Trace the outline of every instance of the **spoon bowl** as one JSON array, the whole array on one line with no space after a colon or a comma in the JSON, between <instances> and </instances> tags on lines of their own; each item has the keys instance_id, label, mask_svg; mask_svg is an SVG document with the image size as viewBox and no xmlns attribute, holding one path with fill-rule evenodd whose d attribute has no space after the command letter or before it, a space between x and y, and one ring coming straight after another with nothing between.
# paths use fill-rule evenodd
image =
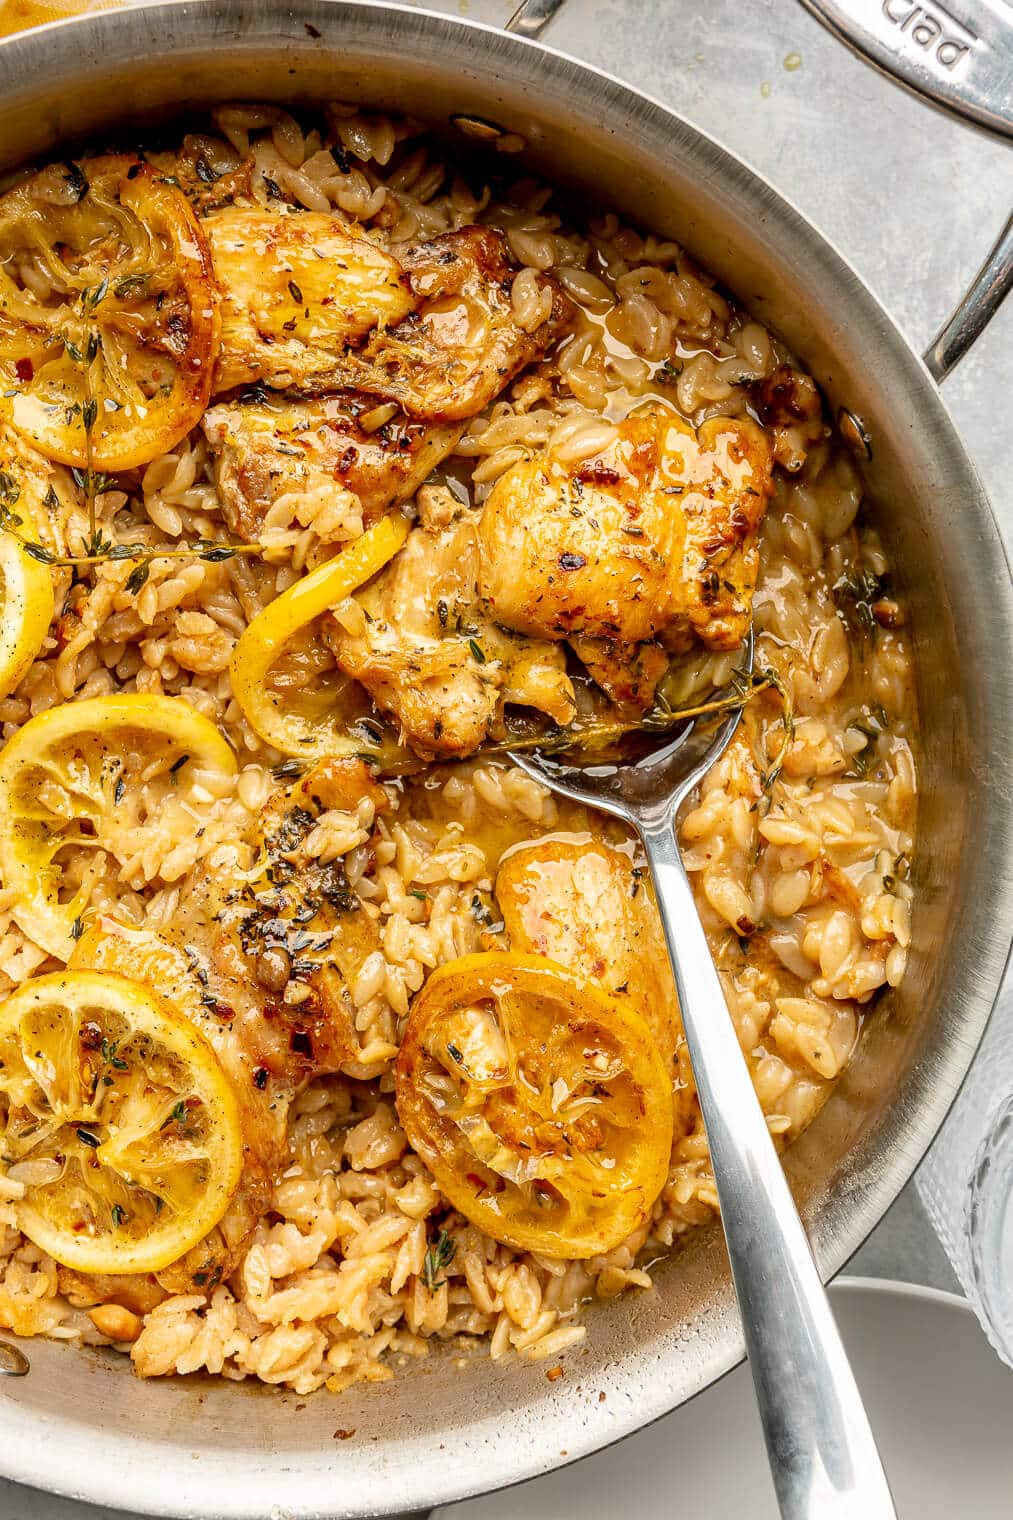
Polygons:
<instances>
[{"instance_id":1,"label":"spoon bowl","mask_svg":"<svg viewBox=\"0 0 1013 1520\"><path fill-rule=\"evenodd\" d=\"M556 793L591 806L639 826L638 819L671 818L728 746L742 720L744 701L718 720L687 719L665 737L636 761L590 759L585 763L560 759L537 751L507 750L509 757L528 775L547 784ZM740 675L752 676L755 641L751 629L743 649Z\"/></svg>"}]
</instances>

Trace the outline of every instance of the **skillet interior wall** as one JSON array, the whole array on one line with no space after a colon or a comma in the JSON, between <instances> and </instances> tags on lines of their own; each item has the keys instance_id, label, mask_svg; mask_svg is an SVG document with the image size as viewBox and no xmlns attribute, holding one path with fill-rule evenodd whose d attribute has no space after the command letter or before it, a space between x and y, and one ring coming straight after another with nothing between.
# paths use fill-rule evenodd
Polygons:
<instances>
[{"instance_id":1,"label":"skillet interior wall","mask_svg":"<svg viewBox=\"0 0 1013 1520\"><path fill-rule=\"evenodd\" d=\"M71 138L224 99L359 100L444 123L453 111L491 117L529 140L526 164L559 183L589 186L595 200L682 242L803 357L832 403L849 405L869 424L874 451L867 475L912 621L923 737L914 942L905 983L870 1022L862 1049L815 1123L790 1153L789 1169L825 1268L838 1267L890 1202L932 1136L925 1097L941 1080L943 1043L952 1041L966 989L989 990L999 973L996 939L971 932L1004 869L1003 842L988 835L989 793L1005 762L977 685L962 682L961 661L985 660L990 632L987 615L955 575L943 584L943 568L973 558L989 527L986 513L961 521L957 487L963 459L947 417L915 361L900 350L860 289L771 195L757 198L748 173L715 150L701 170L699 137L689 129L660 127L649 106L626 109L616 88L588 100L575 69L549 92L537 83L534 57L493 32L472 67L448 66L442 18L392 11L381 43L370 6L293 5L284 25L261 19L279 9L254 0L172 5L126 12L91 53L65 28L54 29L44 76L18 66L33 39L9 44L0 60L0 160L9 167ZM615 1302L590 1316L587 1352L570 1363L566 1380L549 1388L537 1368L476 1361L473 1376L457 1374L449 1356L432 1358L392 1384L313 1402L294 1419L290 1395L260 1396L256 1411L232 1388L167 1383L138 1390L117 1360L94 1359L84 1408L80 1382L58 1346L32 1347L36 1375L11 1391L19 1402L126 1439L182 1440L200 1455L216 1449L327 1464L335 1423L358 1432L341 1450L341 1462L386 1476L371 1513L407 1502L424 1400L427 1437L448 1442L465 1425L494 1445L507 1419L518 1447L569 1405L570 1433L558 1443L574 1456L694 1391L735 1359L739 1348L721 1241L714 1232L657 1273L658 1292ZM676 1340L680 1342L679 1386L657 1387L660 1356ZM481 1483L481 1471L455 1472L449 1460L444 1498ZM959 968L938 958L947 943L967 947ZM955 1038L969 1052L981 1032L970 1019ZM202 14L205 42L187 43L193 14ZM630 1387L645 1390L638 1416L630 1408ZM392 1462L404 1476L403 1496L390 1480ZM833 1217L820 1206L834 1197Z\"/></svg>"}]
</instances>

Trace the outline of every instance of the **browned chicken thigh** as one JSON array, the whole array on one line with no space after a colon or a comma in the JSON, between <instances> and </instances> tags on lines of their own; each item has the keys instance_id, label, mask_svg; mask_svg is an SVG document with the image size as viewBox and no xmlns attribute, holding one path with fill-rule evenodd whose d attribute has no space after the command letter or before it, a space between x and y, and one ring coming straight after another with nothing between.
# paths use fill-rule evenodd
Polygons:
<instances>
[{"instance_id":1,"label":"browned chicken thigh","mask_svg":"<svg viewBox=\"0 0 1013 1520\"><path fill-rule=\"evenodd\" d=\"M485 505L480 525L481 591L496 619L513 630L546 639L574 638L578 652L606 688L623 700L648 701L664 662L643 652L646 642L661 638L667 648L685 648L695 637L711 648L735 648L746 634L758 567L757 532L772 489L770 448L760 428L748 420L710 419L697 430L674 414L657 408L631 416L617 426L614 439L601 451L578 462L562 462L547 451L514 466L495 485Z\"/></svg>"},{"instance_id":2,"label":"browned chicken thigh","mask_svg":"<svg viewBox=\"0 0 1013 1520\"><path fill-rule=\"evenodd\" d=\"M468 227L397 251L409 286L419 305L412 313L390 328L378 327L361 349L347 352L330 374L330 388L347 387L397 402L408 415L444 421L464 420L480 412L524 368L542 357L551 343L568 328L574 307L550 275L536 275L538 293L545 296L544 312L536 310L530 329L520 323L511 296L517 270L509 263L503 234L486 227Z\"/></svg>"},{"instance_id":3,"label":"browned chicken thigh","mask_svg":"<svg viewBox=\"0 0 1013 1520\"><path fill-rule=\"evenodd\" d=\"M475 416L524 367L539 358L568 325L574 308L549 275L534 276L538 298L521 324L511 296L517 269L508 261L504 236L490 227L469 227L389 252L370 239L356 236L337 218L307 211L280 218L256 209L232 207L203 220L222 294L222 345L215 376L216 392L261 380L275 389L298 388L318 395L350 390L397 404L410 416L449 423Z\"/></svg>"},{"instance_id":4,"label":"browned chicken thigh","mask_svg":"<svg viewBox=\"0 0 1013 1520\"><path fill-rule=\"evenodd\" d=\"M572 721L577 711L561 645L521 637L497 627L479 601L476 515L465 510L445 527L414 529L398 557L356 598L361 620L328 618L324 635L343 671L363 684L377 705L395 719L405 739L422 756L465 756L488 738L500 736L505 703L534 707L562 725Z\"/></svg>"},{"instance_id":5,"label":"browned chicken thigh","mask_svg":"<svg viewBox=\"0 0 1013 1520\"><path fill-rule=\"evenodd\" d=\"M293 497L293 515L298 515L297 497L305 498L311 506L343 489L357 496L365 527L378 518L391 506L409 498L456 444L465 424L437 425L408 419L399 410L376 426L377 403L371 398L346 394L314 400L267 397L220 404L206 412L202 425L209 444L218 459L216 483L226 520L236 536L253 543L262 534L270 508L284 496ZM336 532L333 537L324 532L322 541L335 541L347 535ZM314 524L322 521L319 512L311 513Z\"/></svg>"},{"instance_id":6,"label":"browned chicken thigh","mask_svg":"<svg viewBox=\"0 0 1013 1520\"><path fill-rule=\"evenodd\" d=\"M340 217L308 211L281 217L257 207L232 206L208 215L201 224L210 246L215 273L222 295L221 348L215 368L214 391L220 392L261 380L276 388L305 385L330 369L347 344L361 343L374 328L397 321L418 305L399 261L371 239L355 236Z\"/></svg>"}]
</instances>

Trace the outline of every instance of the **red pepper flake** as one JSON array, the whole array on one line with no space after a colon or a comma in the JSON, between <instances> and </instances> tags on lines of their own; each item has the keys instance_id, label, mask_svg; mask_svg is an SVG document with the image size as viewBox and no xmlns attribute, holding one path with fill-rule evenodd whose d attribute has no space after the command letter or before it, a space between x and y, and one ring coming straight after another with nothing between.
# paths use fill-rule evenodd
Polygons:
<instances>
[{"instance_id":1,"label":"red pepper flake","mask_svg":"<svg viewBox=\"0 0 1013 1520\"><path fill-rule=\"evenodd\" d=\"M334 1433L334 1439L343 1441L352 1438L356 1433L356 1428L346 1429L339 1428Z\"/></svg>"},{"instance_id":2,"label":"red pepper flake","mask_svg":"<svg viewBox=\"0 0 1013 1520\"><path fill-rule=\"evenodd\" d=\"M202 1005L217 1018L223 1022L228 1023L234 1020L236 1016L235 1011L232 1007L208 994L204 994L201 999Z\"/></svg>"},{"instance_id":3,"label":"red pepper flake","mask_svg":"<svg viewBox=\"0 0 1013 1520\"><path fill-rule=\"evenodd\" d=\"M32 381L34 377L34 367L32 361L28 358L19 358L15 364L15 371L17 379L23 383L28 383Z\"/></svg>"},{"instance_id":4,"label":"red pepper flake","mask_svg":"<svg viewBox=\"0 0 1013 1520\"><path fill-rule=\"evenodd\" d=\"M564 1370L561 1366L557 1366L550 1369L546 1372L546 1378L551 1382L556 1382L564 1376Z\"/></svg>"},{"instance_id":5,"label":"red pepper flake","mask_svg":"<svg viewBox=\"0 0 1013 1520\"><path fill-rule=\"evenodd\" d=\"M605 485L618 485L622 477L618 470L598 459L582 466L578 471L576 477L582 483Z\"/></svg>"}]
</instances>

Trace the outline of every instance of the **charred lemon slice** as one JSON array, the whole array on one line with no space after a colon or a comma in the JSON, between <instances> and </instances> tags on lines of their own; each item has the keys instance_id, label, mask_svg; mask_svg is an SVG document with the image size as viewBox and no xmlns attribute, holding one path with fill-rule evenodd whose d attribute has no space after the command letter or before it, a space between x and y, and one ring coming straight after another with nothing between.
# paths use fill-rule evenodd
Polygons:
<instances>
[{"instance_id":1,"label":"charred lemon slice","mask_svg":"<svg viewBox=\"0 0 1013 1520\"><path fill-rule=\"evenodd\" d=\"M8 695L26 674L42 645L54 613L52 573L48 563L55 547L49 513L62 510L70 490L70 477L32 448L13 428L0 424L0 697Z\"/></svg>"},{"instance_id":2,"label":"charred lemon slice","mask_svg":"<svg viewBox=\"0 0 1013 1520\"><path fill-rule=\"evenodd\" d=\"M0 197L0 384L13 425L51 459L82 468L117 471L141 465L172 448L198 421L208 402L220 330L217 292L207 242L184 195L148 165L126 155L112 155L47 167Z\"/></svg>"},{"instance_id":3,"label":"charred lemon slice","mask_svg":"<svg viewBox=\"0 0 1013 1520\"><path fill-rule=\"evenodd\" d=\"M24 676L41 648L54 613L54 598L51 572L47 566L34 559L12 533L0 532L0 697L6 697ZM34 525L26 525L26 509L20 508L19 517L27 538L36 539Z\"/></svg>"},{"instance_id":4,"label":"charred lemon slice","mask_svg":"<svg viewBox=\"0 0 1013 1520\"><path fill-rule=\"evenodd\" d=\"M504 1244L554 1257L587 1258L613 1249L645 1221L667 1178L673 1133L671 1080L648 1028L625 1000L607 997L592 983L542 957L492 952L465 957L434 971L412 1006L396 1070L396 1103L403 1128L449 1202L479 1228Z\"/></svg>"},{"instance_id":5,"label":"charred lemon slice","mask_svg":"<svg viewBox=\"0 0 1013 1520\"><path fill-rule=\"evenodd\" d=\"M0 1007L0 1126L7 1179L25 1188L17 1206L19 1226L32 1241L63 1265L85 1272L116 1274L154 1272L175 1261L219 1223L239 1182L244 1152L236 1102L210 1045L190 1022L142 985L115 975L79 971L58 973L27 982Z\"/></svg>"},{"instance_id":6,"label":"charred lemon slice","mask_svg":"<svg viewBox=\"0 0 1013 1520\"><path fill-rule=\"evenodd\" d=\"M308 636L312 622L371 579L402 548L408 533L407 521L394 515L373 525L351 546L298 581L256 616L236 645L230 666L233 693L249 724L262 739L284 754L312 759L355 753L370 747L368 741L348 735L347 688L362 692L349 678L339 674L322 680Z\"/></svg>"},{"instance_id":7,"label":"charred lemon slice","mask_svg":"<svg viewBox=\"0 0 1013 1520\"><path fill-rule=\"evenodd\" d=\"M0 752L0 872L4 885L16 894L15 919L24 932L51 954L66 960L82 927L81 920L109 855L136 885L148 876L148 866L138 856L138 830L179 810L181 826L195 827L192 806L214 776L233 775L237 767L233 751L211 722L182 699L157 695L124 694L68 703L37 716L21 728Z\"/></svg>"}]
</instances>

